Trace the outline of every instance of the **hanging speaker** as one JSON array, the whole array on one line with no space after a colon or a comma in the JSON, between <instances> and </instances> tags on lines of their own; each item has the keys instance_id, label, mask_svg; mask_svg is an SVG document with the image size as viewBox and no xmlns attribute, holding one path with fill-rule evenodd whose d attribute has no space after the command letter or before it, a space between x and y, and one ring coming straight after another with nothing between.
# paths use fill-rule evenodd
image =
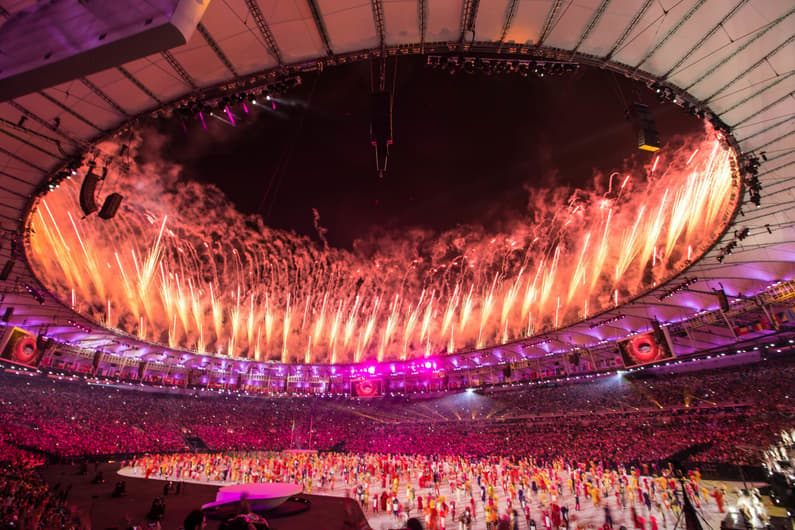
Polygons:
<instances>
[{"instance_id":1,"label":"hanging speaker","mask_svg":"<svg viewBox=\"0 0 795 530\"><path fill-rule=\"evenodd\" d=\"M0 281L7 281L9 278L13 268L14 263L13 259L9 259L5 264L0 273Z\"/></svg>"},{"instance_id":2,"label":"hanging speaker","mask_svg":"<svg viewBox=\"0 0 795 530\"><path fill-rule=\"evenodd\" d=\"M729 302L726 294L724 290L720 289L721 290L715 290L715 293L718 299L720 308L724 313L729 312L730 308Z\"/></svg>"},{"instance_id":3,"label":"hanging speaker","mask_svg":"<svg viewBox=\"0 0 795 530\"><path fill-rule=\"evenodd\" d=\"M122 201L123 197L120 193L112 193L106 197L102 207L98 214L99 217L103 219L110 219L115 216Z\"/></svg>"},{"instance_id":4,"label":"hanging speaker","mask_svg":"<svg viewBox=\"0 0 795 530\"><path fill-rule=\"evenodd\" d=\"M2 316L2 321L6 323L10 321L13 315L14 309L13 307L8 307L5 311Z\"/></svg>"},{"instance_id":5,"label":"hanging speaker","mask_svg":"<svg viewBox=\"0 0 795 530\"><path fill-rule=\"evenodd\" d=\"M99 181L100 177L94 173L93 168L90 168L83 180L79 196L79 203L84 214L89 215L98 209L95 198L96 188Z\"/></svg>"}]
</instances>

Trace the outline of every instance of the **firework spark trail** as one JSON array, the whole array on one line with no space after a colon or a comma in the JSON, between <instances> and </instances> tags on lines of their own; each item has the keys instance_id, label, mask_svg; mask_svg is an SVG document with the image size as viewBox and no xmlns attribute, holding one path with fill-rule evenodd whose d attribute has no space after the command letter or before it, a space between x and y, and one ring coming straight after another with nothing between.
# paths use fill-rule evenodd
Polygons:
<instances>
[{"instance_id":1,"label":"firework spark trail","mask_svg":"<svg viewBox=\"0 0 795 530\"><path fill-rule=\"evenodd\" d=\"M597 313L672 276L706 248L720 230L739 195L731 174L731 155L714 140L705 137L680 150L655 156L641 177L612 173L602 191L532 190L528 214L497 235L473 227L438 233L412 232L411 237L361 241L350 251L328 248L304 237L264 226L261 220L236 213L217 189L193 183L170 183L160 176L177 174L173 167L135 166L126 177L112 167L106 184L130 198L112 221L79 217L79 183L69 180L42 199L30 219L29 258L46 286L84 314L147 340L182 348L263 360L326 362L402 359L473 348L514 340Z\"/></svg>"}]
</instances>

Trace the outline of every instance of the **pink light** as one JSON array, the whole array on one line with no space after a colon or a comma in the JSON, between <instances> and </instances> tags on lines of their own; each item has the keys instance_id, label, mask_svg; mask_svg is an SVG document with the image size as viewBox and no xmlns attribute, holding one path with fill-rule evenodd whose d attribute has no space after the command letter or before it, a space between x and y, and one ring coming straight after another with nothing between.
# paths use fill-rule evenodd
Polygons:
<instances>
[{"instance_id":1,"label":"pink light","mask_svg":"<svg viewBox=\"0 0 795 530\"><path fill-rule=\"evenodd\" d=\"M368 366L367 372L371 375L373 375L375 372L375 368L374 366L370 366L369 368Z\"/></svg>"},{"instance_id":2,"label":"pink light","mask_svg":"<svg viewBox=\"0 0 795 530\"><path fill-rule=\"evenodd\" d=\"M232 126L236 126L236 124L233 116L228 106L224 106L226 107L224 109L232 125Z\"/></svg>"},{"instance_id":3,"label":"pink light","mask_svg":"<svg viewBox=\"0 0 795 530\"><path fill-rule=\"evenodd\" d=\"M201 121L202 125L205 130L207 129L207 125L206 124L205 119L202 112L199 112L198 115Z\"/></svg>"},{"instance_id":4,"label":"pink light","mask_svg":"<svg viewBox=\"0 0 795 530\"><path fill-rule=\"evenodd\" d=\"M244 111L246 114L249 113L249 110L245 102L243 102L242 105L242 107Z\"/></svg>"},{"instance_id":5,"label":"pink light","mask_svg":"<svg viewBox=\"0 0 795 530\"><path fill-rule=\"evenodd\" d=\"M427 370L428 369L431 367L431 363L430 361L426 361L424 364L424 366Z\"/></svg>"}]
</instances>

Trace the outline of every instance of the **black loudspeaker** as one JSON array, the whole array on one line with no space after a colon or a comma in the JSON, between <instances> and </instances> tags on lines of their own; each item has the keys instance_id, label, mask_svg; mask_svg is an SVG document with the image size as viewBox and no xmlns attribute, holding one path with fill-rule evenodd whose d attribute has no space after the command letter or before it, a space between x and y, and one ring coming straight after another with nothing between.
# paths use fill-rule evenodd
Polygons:
<instances>
[{"instance_id":1,"label":"black loudspeaker","mask_svg":"<svg viewBox=\"0 0 795 530\"><path fill-rule=\"evenodd\" d=\"M14 309L13 307L8 307L5 311L2 316L2 321L6 323L10 321L13 315Z\"/></svg>"},{"instance_id":2,"label":"black loudspeaker","mask_svg":"<svg viewBox=\"0 0 795 530\"><path fill-rule=\"evenodd\" d=\"M639 149L647 151L654 152L660 149L660 141L658 131L652 128L643 128L638 131L638 145Z\"/></svg>"},{"instance_id":3,"label":"black loudspeaker","mask_svg":"<svg viewBox=\"0 0 795 530\"><path fill-rule=\"evenodd\" d=\"M95 198L96 188L100 178L94 172L92 167L85 176L80 190L79 199L79 203L84 214L89 215L98 209Z\"/></svg>"},{"instance_id":4,"label":"black loudspeaker","mask_svg":"<svg viewBox=\"0 0 795 530\"><path fill-rule=\"evenodd\" d=\"M569 360L570 364L574 366L579 366L580 362L580 356L579 352L575 351L570 353Z\"/></svg>"},{"instance_id":5,"label":"black loudspeaker","mask_svg":"<svg viewBox=\"0 0 795 530\"><path fill-rule=\"evenodd\" d=\"M93 366L93 371L96 372L100 365L103 357L103 355L101 351L96 351L94 355L92 364Z\"/></svg>"},{"instance_id":6,"label":"black loudspeaker","mask_svg":"<svg viewBox=\"0 0 795 530\"><path fill-rule=\"evenodd\" d=\"M724 313L729 311L730 307L728 299L726 294L724 290L720 289L715 291L715 293L718 298L720 308Z\"/></svg>"},{"instance_id":7,"label":"black loudspeaker","mask_svg":"<svg viewBox=\"0 0 795 530\"><path fill-rule=\"evenodd\" d=\"M0 273L0 281L7 281L9 278L13 268L14 262L11 258L5 264Z\"/></svg>"},{"instance_id":8,"label":"black loudspeaker","mask_svg":"<svg viewBox=\"0 0 795 530\"><path fill-rule=\"evenodd\" d=\"M660 142L657 128L648 106L640 103L632 103L629 110L632 121L638 135L638 148L647 151L654 152L660 149Z\"/></svg>"},{"instance_id":9,"label":"black loudspeaker","mask_svg":"<svg viewBox=\"0 0 795 530\"><path fill-rule=\"evenodd\" d=\"M122 201L123 197L120 193L113 193L107 196L99 213L98 212L98 216L103 219L110 219L114 217Z\"/></svg>"}]
</instances>

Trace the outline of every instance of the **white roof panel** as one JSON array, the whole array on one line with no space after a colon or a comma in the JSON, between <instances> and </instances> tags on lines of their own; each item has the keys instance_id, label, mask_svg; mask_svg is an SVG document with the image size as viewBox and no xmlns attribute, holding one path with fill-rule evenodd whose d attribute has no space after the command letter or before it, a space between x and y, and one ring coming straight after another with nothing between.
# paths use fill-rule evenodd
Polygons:
<instances>
[{"instance_id":1,"label":"white roof panel","mask_svg":"<svg viewBox=\"0 0 795 530\"><path fill-rule=\"evenodd\" d=\"M103 130L109 130L125 117L105 101L92 92L86 85L79 81L70 81L43 91L63 105Z\"/></svg>"},{"instance_id":2,"label":"white roof panel","mask_svg":"<svg viewBox=\"0 0 795 530\"><path fill-rule=\"evenodd\" d=\"M88 79L117 104L125 110L128 114L133 115L149 110L158 106L157 102L153 100L138 88L117 69L109 69L98 73L87 76Z\"/></svg>"},{"instance_id":3,"label":"white roof panel","mask_svg":"<svg viewBox=\"0 0 795 530\"><path fill-rule=\"evenodd\" d=\"M387 1L383 3L384 18L390 22L385 25L386 39L387 44L392 45L407 42L419 42L420 38L417 2L409 0L396 0L392 1Z\"/></svg>"},{"instance_id":4,"label":"white roof panel","mask_svg":"<svg viewBox=\"0 0 795 530\"><path fill-rule=\"evenodd\" d=\"M209 46L199 31L193 33L191 39L184 45L174 49L172 53L182 67L186 69L198 86L204 87L216 84L231 76L231 73Z\"/></svg>"},{"instance_id":5,"label":"white roof panel","mask_svg":"<svg viewBox=\"0 0 795 530\"><path fill-rule=\"evenodd\" d=\"M605 56L611 49L625 28L630 22L640 7L636 0L611 0L607 5L595 28L582 44L580 51L596 56Z\"/></svg>"},{"instance_id":6,"label":"white roof panel","mask_svg":"<svg viewBox=\"0 0 795 530\"><path fill-rule=\"evenodd\" d=\"M243 75L273 67L277 64L275 58L270 54L254 19L249 12L244 0L228 0L224 2L215 2L211 3L205 16L202 21L223 52L233 65L238 73Z\"/></svg>"},{"instance_id":7,"label":"white roof panel","mask_svg":"<svg viewBox=\"0 0 795 530\"><path fill-rule=\"evenodd\" d=\"M191 88L165 60L161 55L153 55L148 57L125 64L124 67L129 72L162 101L167 102L175 98L188 92Z\"/></svg>"},{"instance_id":8,"label":"white roof panel","mask_svg":"<svg viewBox=\"0 0 795 530\"><path fill-rule=\"evenodd\" d=\"M594 11L599 5L602 0L585 0L574 2L566 3L562 10L558 21L552 28L549 35L544 44L553 47L567 49L572 49L577 43L581 35L594 15Z\"/></svg>"},{"instance_id":9,"label":"white roof panel","mask_svg":"<svg viewBox=\"0 0 795 530\"><path fill-rule=\"evenodd\" d=\"M519 6L510 29L506 36L506 42L514 42L518 44L536 43L541 33L545 19L552 5L552 1L540 0L520 0Z\"/></svg>"},{"instance_id":10,"label":"white roof panel","mask_svg":"<svg viewBox=\"0 0 795 530\"><path fill-rule=\"evenodd\" d=\"M474 37L476 41L497 41L501 37L509 4L508 0L480 0L476 18L475 33Z\"/></svg>"},{"instance_id":11,"label":"white roof panel","mask_svg":"<svg viewBox=\"0 0 795 530\"><path fill-rule=\"evenodd\" d=\"M441 41L458 41L460 37L460 22L463 5L461 1L451 0L428 0L427 27L426 42Z\"/></svg>"},{"instance_id":12,"label":"white roof panel","mask_svg":"<svg viewBox=\"0 0 795 530\"><path fill-rule=\"evenodd\" d=\"M272 2L264 2L260 0L259 5L261 10L280 49L285 62L293 62L325 55L323 44L312 16L311 10L305 1L299 0Z\"/></svg>"},{"instance_id":13,"label":"white roof panel","mask_svg":"<svg viewBox=\"0 0 795 530\"><path fill-rule=\"evenodd\" d=\"M759 170L763 201L758 209L746 199L735 225L751 227L753 240L744 241L720 263L716 258L733 236L732 229L686 274L713 279L732 293L752 294L770 282L794 277L795 247L791 235L795 222L795 174L795 5L792 1L752 0L517 0L505 42L536 43L547 25L543 49L533 51L570 50L582 40L579 59L591 62L606 61L620 69L622 64L677 87L707 104L733 131L743 150L766 156ZM187 44L169 51L176 63L160 52L122 65L129 76L115 67L87 76L89 85L80 78L0 104L0 117L8 123L0 137L0 223L3 229L21 231L23 227L17 220L49 172L68 158L49 137L57 140L66 154L86 151L93 140L140 113L170 102L193 91L181 72L201 89L236 80L233 70L241 76L278 66L246 0L215 0L201 19L208 38L196 30ZM321 20L315 21L309 0L257 1L265 24L281 54L283 66L365 49L377 49L380 45L370 0L313 0ZM419 6L425 5L425 47L439 46L453 54L461 53L462 0L391 0L382 4L386 45L413 48L421 41ZM678 296L661 303L657 291L621 307L626 321L593 329L585 322L559 332L570 341L587 345L597 338L619 338L653 317L675 320L692 317L699 306L717 305L713 296ZM472 53L483 47L491 54L506 51L497 47L514 0L480 0L475 11L475 32ZM42 306L21 298L14 318L46 320L48 314L77 319L68 309L55 304ZM10 11L36 4L30 0L4 0L0 3ZM697 333L696 347L713 347L709 333ZM17 265L12 278L32 276L22 263ZM326 29L331 49L327 51L317 25ZM23 110L32 113L22 127L16 126ZM110 332L94 329L92 336L107 337ZM64 326L63 336L76 337L74 330ZM549 348L528 348L538 356ZM8 247L2 246L0 255L8 256Z\"/></svg>"},{"instance_id":14,"label":"white roof panel","mask_svg":"<svg viewBox=\"0 0 795 530\"><path fill-rule=\"evenodd\" d=\"M369 1L355 0L318 0L317 3L322 14L334 53L344 53L377 47L380 41L376 31L372 8Z\"/></svg>"},{"instance_id":15,"label":"white roof panel","mask_svg":"<svg viewBox=\"0 0 795 530\"><path fill-rule=\"evenodd\" d=\"M680 21L690 9L703 0L684 0L677 2L668 0L664 2L654 2L627 37L623 44L617 49L613 56L614 60L633 67L646 66L641 63Z\"/></svg>"}]
</instances>

